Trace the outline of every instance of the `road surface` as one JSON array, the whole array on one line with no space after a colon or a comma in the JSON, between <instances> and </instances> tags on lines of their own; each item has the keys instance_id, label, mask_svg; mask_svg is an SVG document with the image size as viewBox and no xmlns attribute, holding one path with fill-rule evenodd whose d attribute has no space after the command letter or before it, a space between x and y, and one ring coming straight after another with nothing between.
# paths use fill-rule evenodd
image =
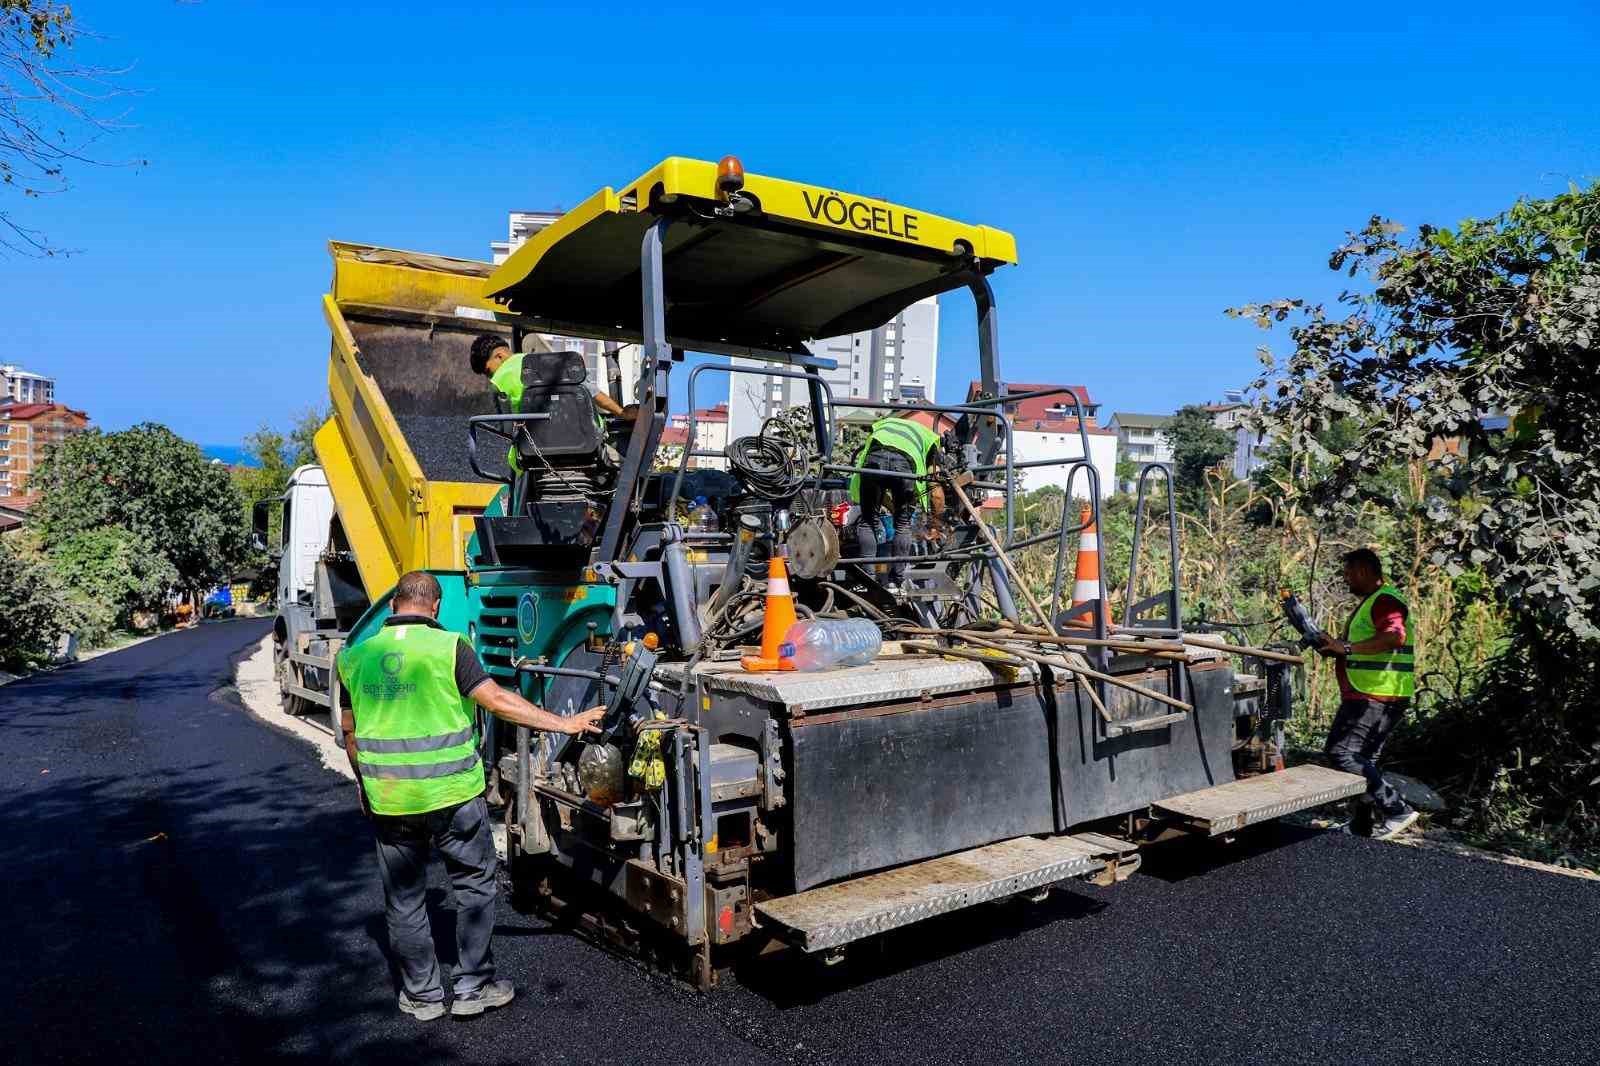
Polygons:
<instances>
[{"instance_id":1,"label":"road surface","mask_svg":"<svg viewBox=\"0 0 1600 1066\"><path fill-rule=\"evenodd\" d=\"M1307 830L1273 829L1230 851L1160 853L1125 886L1059 891L1043 906L992 906L904 931L838 969L768 964L702 997L502 905L496 948L500 971L523 989L512 1007L472 1021L419 1023L398 1014L385 962L381 894L369 836L347 780L322 767L308 746L249 715L227 689L231 659L259 641L267 623L246 620L202 626L0 689L0 851L10 903L0 984L0 1046L8 1063L304 1062L787 1063L1151 1062L1466 1063L1600 1061L1600 887L1592 882Z\"/></svg>"}]
</instances>

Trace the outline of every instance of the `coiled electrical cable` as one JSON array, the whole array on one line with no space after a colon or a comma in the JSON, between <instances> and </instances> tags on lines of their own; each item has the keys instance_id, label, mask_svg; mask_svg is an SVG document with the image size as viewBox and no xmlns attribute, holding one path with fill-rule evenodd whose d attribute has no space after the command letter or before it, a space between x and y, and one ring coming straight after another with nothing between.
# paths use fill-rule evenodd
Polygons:
<instances>
[{"instance_id":1,"label":"coiled electrical cable","mask_svg":"<svg viewBox=\"0 0 1600 1066\"><path fill-rule=\"evenodd\" d=\"M763 435L738 438L727 447L727 455L734 471L753 494L766 500L777 501L790 499L800 491L809 472L810 458L809 450L797 447L795 443Z\"/></svg>"}]
</instances>

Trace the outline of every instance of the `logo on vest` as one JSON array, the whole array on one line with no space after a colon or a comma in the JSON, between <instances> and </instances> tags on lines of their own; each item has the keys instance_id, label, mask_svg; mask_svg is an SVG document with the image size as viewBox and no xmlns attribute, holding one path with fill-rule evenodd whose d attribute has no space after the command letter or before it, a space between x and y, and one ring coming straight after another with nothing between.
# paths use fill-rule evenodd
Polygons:
<instances>
[{"instance_id":1,"label":"logo on vest","mask_svg":"<svg viewBox=\"0 0 1600 1066\"><path fill-rule=\"evenodd\" d=\"M399 676L404 667L404 653L393 650L382 655L378 665L385 677L379 681L367 681L362 683L361 692L364 697L379 700L393 700L414 694L418 688L415 682L401 682Z\"/></svg>"}]
</instances>

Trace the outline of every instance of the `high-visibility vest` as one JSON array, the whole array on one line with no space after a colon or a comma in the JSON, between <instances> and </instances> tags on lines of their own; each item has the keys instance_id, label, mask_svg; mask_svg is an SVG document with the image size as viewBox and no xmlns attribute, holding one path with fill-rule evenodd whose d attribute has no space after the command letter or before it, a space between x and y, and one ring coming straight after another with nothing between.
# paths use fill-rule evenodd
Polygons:
<instances>
[{"instance_id":1,"label":"high-visibility vest","mask_svg":"<svg viewBox=\"0 0 1600 1066\"><path fill-rule=\"evenodd\" d=\"M455 650L463 638L458 634L422 623L387 625L362 643L346 649L338 656L338 668L353 708L356 757L366 795L373 813L391 815L420 814L470 801L485 791L485 776L478 752L473 704L458 691L455 679Z\"/></svg>"},{"instance_id":2,"label":"high-visibility vest","mask_svg":"<svg viewBox=\"0 0 1600 1066\"><path fill-rule=\"evenodd\" d=\"M506 402L509 413L521 413L521 405L524 389L522 377L524 358L523 354L514 354L506 359L492 375L490 379L493 386ZM513 473L520 472L517 449L514 443L507 452L507 464Z\"/></svg>"},{"instance_id":3,"label":"high-visibility vest","mask_svg":"<svg viewBox=\"0 0 1600 1066\"><path fill-rule=\"evenodd\" d=\"M879 419L873 426L867 442L856 457L855 466L866 467L866 457L874 446L886 447L907 456L913 464L913 471L919 479L916 483L919 500L924 508L930 507L929 490L925 478L927 471L927 457L938 444L940 438L920 422L894 417ZM849 489L851 499L859 504L861 500L861 475L855 474L850 478Z\"/></svg>"},{"instance_id":4,"label":"high-visibility vest","mask_svg":"<svg viewBox=\"0 0 1600 1066\"><path fill-rule=\"evenodd\" d=\"M520 413L524 387L522 377L524 358L523 354L514 354L506 359L493 373L490 380L493 386L506 401L510 413Z\"/></svg>"},{"instance_id":5,"label":"high-visibility vest","mask_svg":"<svg viewBox=\"0 0 1600 1066\"><path fill-rule=\"evenodd\" d=\"M1366 695L1400 698L1410 698L1414 693L1414 645L1407 643L1383 653L1353 653L1347 657L1345 665L1346 676L1352 688ZM1353 644L1369 640L1379 633L1371 615L1373 606L1380 596L1388 595L1405 607L1406 603L1398 590L1391 586L1383 586L1364 600L1347 624L1345 639Z\"/></svg>"}]
</instances>

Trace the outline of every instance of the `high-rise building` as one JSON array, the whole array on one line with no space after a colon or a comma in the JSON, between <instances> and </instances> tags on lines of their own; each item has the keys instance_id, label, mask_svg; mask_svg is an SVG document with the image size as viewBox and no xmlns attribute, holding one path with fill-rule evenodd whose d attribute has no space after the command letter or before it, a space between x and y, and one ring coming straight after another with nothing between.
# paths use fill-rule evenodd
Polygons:
<instances>
[{"instance_id":1,"label":"high-rise building","mask_svg":"<svg viewBox=\"0 0 1600 1066\"><path fill-rule=\"evenodd\" d=\"M835 360L837 368L820 374L827 380L837 403L850 398L899 401L933 400L936 391L939 317L937 296L917 301L878 329L811 342L808 347L814 355ZM804 381L775 375L734 373L729 379L730 439L757 433L762 421L785 408L810 402ZM763 367L760 360L734 359L736 366Z\"/></svg>"},{"instance_id":2,"label":"high-rise building","mask_svg":"<svg viewBox=\"0 0 1600 1066\"><path fill-rule=\"evenodd\" d=\"M33 372L12 364L0 365L0 402L49 404L55 401L55 379Z\"/></svg>"},{"instance_id":3,"label":"high-rise building","mask_svg":"<svg viewBox=\"0 0 1600 1066\"><path fill-rule=\"evenodd\" d=\"M514 211L509 213L507 240L490 242L492 262L498 265L504 262L529 239L561 217L563 212L542 212ZM552 334L540 334L555 351L577 351L583 355L588 372L588 384L592 391L608 390L604 355L606 343L598 340L566 337ZM619 351L624 404L634 403L639 370L637 345L622 345Z\"/></svg>"},{"instance_id":4,"label":"high-rise building","mask_svg":"<svg viewBox=\"0 0 1600 1066\"><path fill-rule=\"evenodd\" d=\"M24 404L0 403L0 496L25 493L32 474L44 457L47 448L86 428L88 421L86 413L58 404L32 403Z\"/></svg>"}]
</instances>

